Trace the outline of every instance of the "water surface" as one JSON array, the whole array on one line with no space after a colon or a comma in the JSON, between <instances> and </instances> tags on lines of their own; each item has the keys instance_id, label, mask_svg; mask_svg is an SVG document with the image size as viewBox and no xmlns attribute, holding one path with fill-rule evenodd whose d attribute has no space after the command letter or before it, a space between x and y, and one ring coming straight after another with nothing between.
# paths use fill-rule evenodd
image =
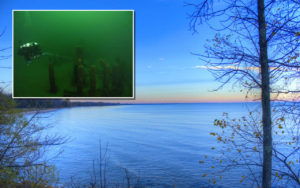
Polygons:
<instances>
[{"instance_id":1,"label":"water surface","mask_svg":"<svg viewBox=\"0 0 300 188\"><path fill-rule=\"evenodd\" d=\"M71 141L63 146L64 152L60 157L55 159L54 163L60 171L62 182L70 181L71 175L84 182L89 182L91 178L92 166L93 160L97 161L99 154L99 140L101 139L103 149L108 143L109 162L108 179L109 186L124 182L124 172L123 168L127 168L132 177L140 177L141 182L145 185L156 187L174 187L175 184L180 187L197 187L207 185L207 179L201 177L203 173L210 173L212 168L208 164L200 165L199 161L206 154L209 158L217 153L210 148L222 146L216 142L216 138L208 134L216 129L213 125L214 118L220 118L223 112L227 112L233 117L239 117L247 113L247 107L259 107L259 104L246 104L238 103L212 104L164 104L142 105L127 105L100 107L81 107L61 109L53 113L49 121L55 124L55 131L62 135L66 135L71 137ZM232 185L240 185L240 172L233 172L224 175L221 185L225 187L232 187Z\"/></svg>"}]
</instances>

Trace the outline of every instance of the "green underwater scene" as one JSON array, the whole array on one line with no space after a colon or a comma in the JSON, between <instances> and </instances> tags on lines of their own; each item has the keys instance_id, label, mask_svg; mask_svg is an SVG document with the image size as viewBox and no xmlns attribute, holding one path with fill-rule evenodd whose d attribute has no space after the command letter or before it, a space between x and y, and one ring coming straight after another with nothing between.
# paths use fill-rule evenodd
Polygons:
<instances>
[{"instance_id":1,"label":"green underwater scene","mask_svg":"<svg viewBox=\"0 0 300 188\"><path fill-rule=\"evenodd\" d=\"M13 97L120 97L134 98L134 93L134 11L13 11Z\"/></svg>"}]
</instances>

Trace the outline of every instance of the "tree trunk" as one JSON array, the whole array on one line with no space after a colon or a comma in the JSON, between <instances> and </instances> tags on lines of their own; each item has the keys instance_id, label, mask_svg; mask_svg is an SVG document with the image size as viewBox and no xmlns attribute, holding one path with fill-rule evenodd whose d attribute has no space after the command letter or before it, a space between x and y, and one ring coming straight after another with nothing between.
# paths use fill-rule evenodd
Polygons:
<instances>
[{"instance_id":1,"label":"tree trunk","mask_svg":"<svg viewBox=\"0 0 300 188\"><path fill-rule=\"evenodd\" d=\"M263 167L262 188L271 188L272 170L272 136L271 117L270 96L269 73L268 57L267 50L266 27L265 19L265 15L264 0L258 0L258 12L259 34L260 57L261 75L261 92L262 112L263 134Z\"/></svg>"}]
</instances>

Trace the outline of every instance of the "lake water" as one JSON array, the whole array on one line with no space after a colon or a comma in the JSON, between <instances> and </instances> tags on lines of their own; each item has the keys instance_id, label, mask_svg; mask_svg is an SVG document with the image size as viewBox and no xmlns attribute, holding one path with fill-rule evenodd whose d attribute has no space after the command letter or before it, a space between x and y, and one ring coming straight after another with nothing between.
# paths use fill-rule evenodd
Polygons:
<instances>
[{"instance_id":1,"label":"lake water","mask_svg":"<svg viewBox=\"0 0 300 188\"><path fill-rule=\"evenodd\" d=\"M60 178L61 182L69 182L72 177L79 182L84 183L88 183L91 179L93 159L96 165L99 156L99 140L101 140L103 150L108 143L108 156L109 154L107 177L108 184L111 186L124 183L125 179L124 168L127 168L133 184L139 176L141 184L153 187L174 187L174 183L179 187L197 187L208 185L207 179L201 177L203 173L209 174L212 170L210 165L207 164L203 165L198 162L206 155L210 158L218 153L210 148L222 146L216 142L216 138L208 134L216 129L213 125L214 119L222 117L222 112L228 112L231 117L240 117L248 113L247 107L259 108L259 104L255 103L248 104L238 103L229 103L221 104L213 103L209 104L162 104L140 105L128 105L97 107L80 107L61 109L51 113L50 117L46 121L55 126L53 132L70 137L70 141L63 145L64 152L60 156L55 158L53 162L60 171ZM239 170L224 174L222 181L218 182L225 187L241 186L240 179L241 173ZM96 171L100 168L95 167Z\"/></svg>"}]
</instances>

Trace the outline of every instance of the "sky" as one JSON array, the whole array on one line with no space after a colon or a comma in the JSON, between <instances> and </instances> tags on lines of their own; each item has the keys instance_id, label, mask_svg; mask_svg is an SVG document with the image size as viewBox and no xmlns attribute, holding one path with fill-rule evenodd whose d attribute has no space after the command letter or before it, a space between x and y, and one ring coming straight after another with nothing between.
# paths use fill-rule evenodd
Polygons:
<instances>
[{"instance_id":1,"label":"sky","mask_svg":"<svg viewBox=\"0 0 300 188\"><path fill-rule=\"evenodd\" d=\"M216 92L211 92L221 84L213 79L213 77L209 71L203 68L204 63L196 56L191 54L204 52L203 46L207 39L213 38L214 33L207 25L203 24L198 27L198 33L194 33L189 30L189 20L188 13L191 13L192 9L184 4L189 0L92 0L78 1L70 0L26 0L0 0L0 31L6 29L4 34L0 39L0 47L12 47L12 9L24 10L28 9L57 10L87 10L91 9L104 10L116 10L123 9L135 11L135 67L136 99L133 101L122 101L120 102L139 103L159 103L210 102L237 102L245 100L245 94L240 92L240 88L232 88L232 85L228 85L224 88ZM12 69L8 68L12 66L12 58L0 61L0 67L5 67L0 70L0 81L8 82L6 90L11 91ZM6 53L11 54L11 48Z\"/></svg>"}]
</instances>

